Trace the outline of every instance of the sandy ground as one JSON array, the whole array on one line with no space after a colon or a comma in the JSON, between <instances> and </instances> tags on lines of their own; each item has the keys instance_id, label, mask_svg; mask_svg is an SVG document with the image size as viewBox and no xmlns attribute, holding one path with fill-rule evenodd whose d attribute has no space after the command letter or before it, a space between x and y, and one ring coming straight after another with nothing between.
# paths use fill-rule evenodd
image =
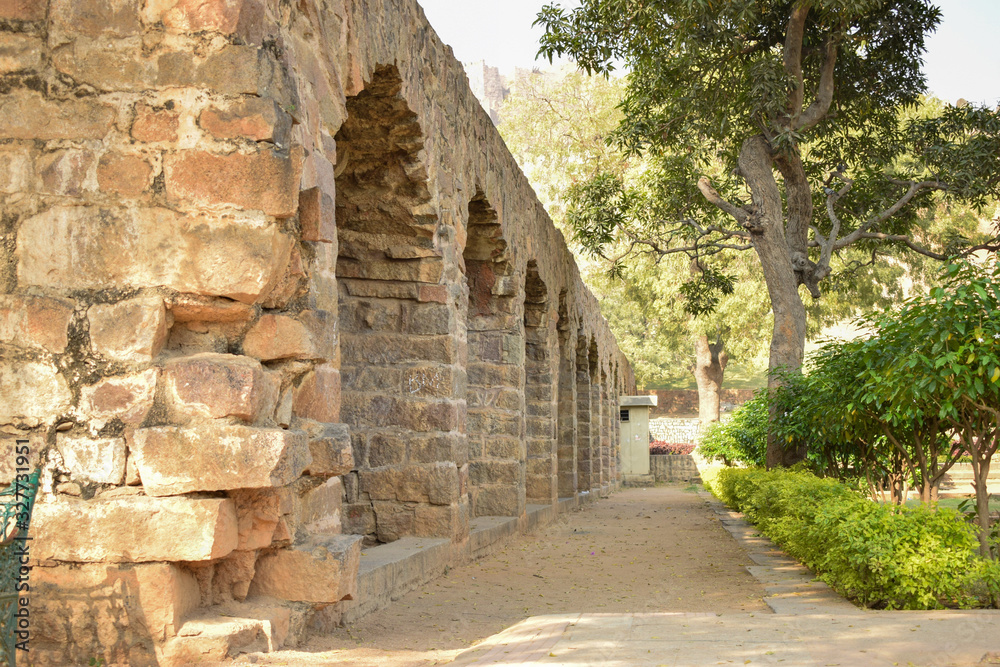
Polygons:
<instances>
[{"instance_id":1,"label":"sandy ground","mask_svg":"<svg viewBox=\"0 0 1000 667\"><path fill-rule=\"evenodd\" d=\"M522 536L490 557L456 569L410 593L388 607L328 636L316 636L300 649L238 659L237 664L295 665L339 665L391 667L444 664L472 645L528 617L567 612L771 612L762 600L764 590L744 568L751 563L745 552L724 529L703 500L680 485L645 488L631 488L567 514L532 535Z\"/></svg>"}]
</instances>

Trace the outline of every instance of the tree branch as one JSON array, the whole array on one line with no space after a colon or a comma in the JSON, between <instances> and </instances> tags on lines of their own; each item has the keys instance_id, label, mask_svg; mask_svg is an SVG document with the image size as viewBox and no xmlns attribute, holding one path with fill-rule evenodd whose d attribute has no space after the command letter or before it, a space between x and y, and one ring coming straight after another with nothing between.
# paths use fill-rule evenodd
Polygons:
<instances>
[{"instance_id":1,"label":"tree branch","mask_svg":"<svg viewBox=\"0 0 1000 667\"><path fill-rule=\"evenodd\" d=\"M792 129L798 131L809 129L815 125L825 117L832 103L834 88L834 72L837 55L837 44L832 35L826 39L824 60L821 71L820 79L815 98L806 110L797 118L793 118Z\"/></svg>"},{"instance_id":2,"label":"tree branch","mask_svg":"<svg viewBox=\"0 0 1000 667\"><path fill-rule=\"evenodd\" d=\"M741 224L745 223L748 217L748 213L743 209L736 206L724 199L714 188L709 180L706 176L702 176L698 182L698 187L706 200L737 220Z\"/></svg>"},{"instance_id":3,"label":"tree branch","mask_svg":"<svg viewBox=\"0 0 1000 667\"><path fill-rule=\"evenodd\" d=\"M789 118L795 118L801 114L804 98L804 81L802 69L802 47L806 20L810 7L808 2L801 2L795 6L791 14L786 30L786 37L784 51L784 65L785 71L796 83L796 88L789 93L788 112Z\"/></svg>"},{"instance_id":4,"label":"tree branch","mask_svg":"<svg viewBox=\"0 0 1000 667\"><path fill-rule=\"evenodd\" d=\"M924 181L922 182L910 182L907 192L889 208L865 221L857 230L834 242L834 249L838 250L848 246L861 238L878 238L862 236L868 233L871 228L895 215L923 189L945 189L944 185L937 181Z\"/></svg>"}]
</instances>

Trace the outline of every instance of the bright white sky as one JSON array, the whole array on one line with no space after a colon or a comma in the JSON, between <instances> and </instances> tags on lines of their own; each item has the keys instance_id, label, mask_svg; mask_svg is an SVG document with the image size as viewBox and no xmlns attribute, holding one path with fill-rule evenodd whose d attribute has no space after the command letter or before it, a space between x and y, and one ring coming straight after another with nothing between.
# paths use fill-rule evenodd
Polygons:
<instances>
[{"instance_id":1,"label":"bright white sky","mask_svg":"<svg viewBox=\"0 0 1000 667\"><path fill-rule=\"evenodd\" d=\"M925 69L931 93L953 104L960 98L993 106L1000 104L1000 0L936 0L942 9L943 19L937 33L929 38ZM444 41L453 47L456 57L463 62L482 60L509 73L516 66L533 66L541 29L530 27L540 8L553 0L419 0L432 25ZM576 6L577 0L560 0L562 6Z\"/></svg>"}]
</instances>

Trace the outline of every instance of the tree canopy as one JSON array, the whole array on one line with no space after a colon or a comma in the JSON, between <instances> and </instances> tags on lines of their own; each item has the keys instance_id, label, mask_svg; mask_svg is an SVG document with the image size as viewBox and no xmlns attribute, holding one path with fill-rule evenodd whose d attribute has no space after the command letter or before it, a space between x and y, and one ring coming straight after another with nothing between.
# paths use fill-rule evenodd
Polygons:
<instances>
[{"instance_id":1,"label":"tree canopy","mask_svg":"<svg viewBox=\"0 0 1000 667\"><path fill-rule=\"evenodd\" d=\"M536 21L546 29L540 46L543 55L568 54L586 70L606 74L623 65L628 72L621 122L612 137L627 154L646 155L651 163L642 188L635 188L613 173L596 174L577 190L573 220L584 243L595 251L616 243L625 249L620 258L641 250L703 258L725 251L755 250L775 317L769 363L772 369L802 365L807 313L798 287L819 299L822 283L836 282L835 270L857 261L837 262L849 251L872 256L910 251L938 260L978 248L997 249L996 238L952 239L948 244L924 245L919 224L921 211L942 201L980 208L1000 196L1000 112L983 108L943 106L931 114L915 112L926 86L920 67L926 37L940 22L940 12L929 0L736 0L721 3L708 0L585 0L573 11L548 4ZM768 465L792 463L798 457L772 438L768 452Z\"/></svg>"}]
</instances>

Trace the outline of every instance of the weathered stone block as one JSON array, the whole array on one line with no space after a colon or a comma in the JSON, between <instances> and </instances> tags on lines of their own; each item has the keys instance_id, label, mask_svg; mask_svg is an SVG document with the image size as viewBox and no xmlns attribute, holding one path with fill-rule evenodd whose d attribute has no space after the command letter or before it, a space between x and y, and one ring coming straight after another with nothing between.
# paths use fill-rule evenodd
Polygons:
<instances>
[{"instance_id":1,"label":"weathered stone block","mask_svg":"<svg viewBox=\"0 0 1000 667\"><path fill-rule=\"evenodd\" d=\"M309 448L311 456L311 461L305 473L314 476L337 476L345 474L353 469L355 460L349 428L346 424L323 423L306 420L297 420L294 425L307 433L309 440Z\"/></svg>"},{"instance_id":2,"label":"weathered stone block","mask_svg":"<svg viewBox=\"0 0 1000 667\"><path fill-rule=\"evenodd\" d=\"M52 560L75 562L120 562L199 561L221 558L237 547L237 521L233 501L226 499L158 498L135 496L87 501L57 496L43 496L43 500L36 505L32 519L32 532L35 537L33 555L41 561Z\"/></svg>"},{"instance_id":3,"label":"weathered stone block","mask_svg":"<svg viewBox=\"0 0 1000 667\"><path fill-rule=\"evenodd\" d=\"M137 198L148 188L151 182L152 168L148 162L140 156L117 153L105 153L98 162L97 178L100 189L105 192L129 198Z\"/></svg>"},{"instance_id":4,"label":"weathered stone block","mask_svg":"<svg viewBox=\"0 0 1000 667\"><path fill-rule=\"evenodd\" d=\"M229 323L238 322L247 322L254 316L254 309L247 304L222 298L207 297L191 294L180 294L173 298L168 304L176 322L190 322L188 321Z\"/></svg>"},{"instance_id":5,"label":"weathered stone block","mask_svg":"<svg viewBox=\"0 0 1000 667\"><path fill-rule=\"evenodd\" d=\"M492 486L476 489L474 498L476 516L518 516L522 508L519 499L519 495L516 488L505 486Z\"/></svg>"},{"instance_id":6,"label":"weathered stone block","mask_svg":"<svg viewBox=\"0 0 1000 667\"><path fill-rule=\"evenodd\" d=\"M376 520L376 537L381 542L391 542L403 537L415 534L415 514L413 506L403 505L395 501L376 501L372 502Z\"/></svg>"},{"instance_id":7,"label":"weathered stone block","mask_svg":"<svg viewBox=\"0 0 1000 667\"><path fill-rule=\"evenodd\" d=\"M44 433L37 431L23 431L5 426L0 432L0 486L6 486L12 483L18 474L28 474L38 466L42 452L47 446Z\"/></svg>"},{"instance_id":8,"label":"weathered stone block","mask_svg":"<svg viewBox=\"0 0 1000 667\"><path fill-rule=\"evenodd\" d=\"M1 360L0 365L0 424L21 424L31 428L44 423L51 423L60 415L69 410L72 397L67 381L54 365L41 362L15 362L11 360Z\"/></svg>"},{"instance_id":9,"label":"weathered stone block","mask_svg":"<svg viewBox=\"0 0 1000 667\"><path fill-rule=\"evenodd\" d=\"M148 363L158 354L166 341L167 330L165 305L162 298L158 296L131 298L114 304L93 305L88 312L91 343L95 352L113 360L129 363Z\"/></svg>"},{"instance_id":10,"label":"weathered stone block","mask_svg":"<svg viewBox=\"0 0 1000 667\"><path fill-rule=\"evenodd\" d=\"M450 364L458 360L454 337L448 336L427 336L415 337L407 335L383 334L343 335L341 344L343 357L357 363L365 363L377 365L388 365L411 362L432 362Z\"/></svg>"},{"instance_id":11,"label":"weathered stone block","mask_svg":"<svg viewBox=\"0 0 1000 667\"><path fill-rule=\"evenodd\" d=\"M169 108L154 108L142 102L135 104L135 117L132 124L131 131L132 137L138 141L145 142L172 142L177 140L180 116L179 112Z\"/></svg>"},{"instance_id":12,"label":"weathered stone block","mask_svg":"<svg viewBox=\"0 0 1000 667\"><path fill-rule=\"evenodd\" d=\"M301 418L330 423L339 421L341 401L341 386L339 369L328 363L319 366L313 371L307 374L295 391L293 402L293 411L294 415Z\"/></svg>"},{"instance_id":13,"label":"weathered stone block","mask_svg":"<svg viewBox=\"0 0 1000 667\"><path fill-rule=\"evenodd\" d=\"M349 425L376 425L384 427L399 427L419 432L458 430L462 416L459 404L448 401L440 401L430 402L382 395L368 396L350 394L343 396L342 411L342 420Z\"/></svg>"},{"instance_id":14,"label":"weathered stone block","mask_svg":"<svg viewBox=\"0 0 1000 667\"><path fill-rule=\"evenodd\" d=\"M92 438L59 433L57 437L57 448L62 455L64 464L75 480L79 481L114 484L120 484L124 480L126 461L126 451L125 440L121 438Z\"/></svg>"},{"instance_id":15,"label":"weathered stone block","mask_svg":"<svg viewBox=\"0 0 1000 667\"><path fill-rule=\"evenodd\" d=\"M38 158L35 167L40 180L37 184L38 191L45 194L66 195L77 197L81 195L84 189L84 182L95 159L94 153L88 150L68 149L63 149L41 154Z\"/></svg>"},{"instance_id":16,"label":"weathered stone block","mask_svg":"<svg viewBox=\"0 0 1000 667\"><path fill-rule=\"evenodd\" d=\"M168 155L165 161L165 180L168 199L177 203L190 203L201 206L230 205L252 210L260 210L269 215L281 218L293 216L297 209L298 184L301 171L301 154L293 151L291 156L285 157L271 151L263 150L248 154L238 153L223 155L193 150Z\"/></svg>"},{"instance_id":17,"label":"weathered stone block","mask_svg":"<svg viewBox=\"0 0 1000 667\"><path fill-rule=\"evenodd\" d=\"M31 575L31 664L50 665L81 665L96 660L110 664L151 665L158 663L154 653L157 643L175 635L183 619L197 607L199 598L197 584L190 573L177 565L150 563L122 567L114 564L61 564L34 568Z\"/></svg>"},{"instance_id":18,"label":"weathered stone block","mask_svg":"<svg viewBox=\"0 0 1000 667\"><path fill-rule=\"evenodd\" d=\"M420 505L414 509L414 535L420 537L451 537L460 532L462 510L457 503L452 505L438 506Z\"/></svg>"},{"instance_id":19,"label":"weathered stone block","mask_svg":"<svg viewBox=\"0 0 1000 667\"><path fill-rule=\"evenodd\" d=\"M106 378L92 385L81 387L80 410L89 417L101 420L119 419L129 425L136 426L142 423L153 404L157 380L160 372L158 368L151 368L144 372L136 375Z\"/></svg>"},{"instance_id":20,"label":"weathered stone block","mask_svg":"<svg viewBox=\"0 0 1000 667\"><path fill-rule=\"evenodd\" d=\"M258 428L221 422L209 422L187 428L163 427L140 429L135 432L133 453L146 492L153 496L173 495L195 491L261 488L284 486L298 477L309 464L310 456L305 434L273 428Z\"/></svg>"},{"instance_id":21,"label":"weathered stone block","mask_svg":"<svg viewBox=\"0 0 1000 667\"><path fill-rule=\"evenodd\" d=\"M35 70L41 66L44 43L40 38L28 35L4 33L0 37L0 74L5 74L27 70Z\"/></svg>"},{"instance_id":22,"label":"weathered stone block","mask_svg":"<svg viewBox=\"0 0 1000 667\"><path fill-rule=\"evenodd\" d=\"M371 535L376 533L377 528L375 512L371 503L364 502L346 504L342 509L342 518L343 530L347 533L359 535Z\"/></svg>"},{"instance_id":23,"label":"weathered stone block","mask_svg":"<svg viewBox=\"0 0 1000 667\"><path fill-rule=\"evenodd\" d=\"M143 19L150 24L162 22L167 31L173 33L195 33L205 31L218 32L224 34L230 34L236 30L244 0L147 0L143 13Z\"/></svg>"},{"instance_id":24,"label":"weathered stone block","mask_svg":"<svg viewBox=\"0 0 1000 667\"><path fill-rule=\"evenodd\" d=\"M277 492L270 490L259 490L242 489L229 492L235 504L238 524L238 540L237 551L249 551L265 548L271 544L280 518L280 499Z\"/></svg>"},{"instance_id":25,"label":"weathered stone block","mask_svg":"<svg viewBox=\"0 0 1000 667\"><path fill-rule=\"evenodd\" d=\"M102 209L79 206L51 208L23 222L17 236L19 282L23 284L69 289L102 289L112 284L124 287L169 287L180 292L223 296L251 304L271 291L288 261L292 240L275 226L244 218L185 216L166 209Z\"/></svg>"},{"instance_id":26,"label":"weathered stone block","mask_svg":"<svg viewBox=\"0 0 1000 667\"><path fill-rule=\"evenodd\" d=\"M342 533L342 508L344 491L340 478L333 477L306 492L301 499L301 512L299 518L300 524L312 535L334 535Z\"/></svg>"},{"instance_id":27,"label":"weathered stone block","mask_svg":"<svg viewBox=\"0 0 1000 667\"><path fill-rule=\"evenodd\" d=\"M23 90L7 94L4 105L0 105L0 138L41 140L70 139L101 139L110 131L115 117L114 106L97 102L93 97L56 101L45 100L38 92Z\"/></svg>"},{"instance_id":28,"label":"weathered stone block","mask_svg":"<svg viewBox=\"0 0 1000 667\"><path fill-rule=\"evenodd\" d=\"M139 15L139 3L129 0L50 0L49 18L53 31L91 36L127 37L138 34L141 30Z\"/></svg>"},{"instance_id":29,"label":"weathered stone block","mask_svg":"<svg viewBox=\"0 0 1000 667\"><path fill-rule=\"evenodd\" d=\"M474 485L501 484L507 484L516 485L520 475L520 464L516 461L470 461L470 480Z\"/></svg>"},{"instance_id":30,"label":"weathered stone block","mask_svg":"<svg viewBox=\"0 0 1000 667\"><path fill-rule=\"evenodd\" d=\"M289 139L289 132L291 128L291 118L273 99L253 97L236 101L223 108L212 106L202 112L199 118L199 125L216 139L249 139L255 141L269 141L281 146L287 146Z\"/></svg>"},{"instance_id":31,"label":"weathered stone block","mask_svg":"<svg viewBox=\"0 0 1000 667\"><path fill-rule=\"evenodd\" d=\"M403 390L409 395L415 397L434 397L443 398L450 397L456 394L456 371L454 367L450 366L435 365L409 368L403 371Z\"/></svg>"},{"instance_id":32,"label":"weathered stone block","mask_svg":"<svg viewBox=\"0 0 1000 667\"><path fill-rule=\"evenodd\" d=\"M301 238L306 241L326 242L328 243L337 241L337 234L335 214L335 205L333 197L318 186L302 191L299 196L299 219L301 231Z\"/></svg>"},{"instance_id":33,"label":"weathered stone block","mask_svg":"<svg viewBox=\"0 0 1000 667\"><path fill-rule=\"evenodd\" d=\"M375 468L402 464L407 459L407 437L401 433L374 433L368 438L367 461L367 466Z\"/></svg>"},{"instance_id":34,"label":"weathered stone block","mask_svg":"<svg viewBox=\"0 0 1000 667\"><path fill-rule=\"evenodd\" d=\"M37 21L44 20L46 12L47 4L38 0L0 0L0 19L24 21Z\"/></svg>"},{"instance_id":35,"label":"weathered stone block","mask_svg":"<svg viewBox=\"0 0 1000 667\"><path fill-rule=\"evenodd\" d=\"M67 330L75 308L74 301L47 297L0 295L0 341L22 347L38 347L53 353L59 354L64 352L68 343Z\"/></svg>"},{"instance_id":36,"label":"weathered stone block","mask_svg":"<svg viewBox=\"0 0 1000 667\"><path fill-rule=\"evenodd\" d=\"M307 311L296 317L266 314L262 316L247 333L242 346L246 354L265 361L281 359L333 359L336 354L336 320L331 314L321 311Z\"/></svg>"},{"instance_id":37,"label":"weathered stone block","mask_svg":"<svg viewBox=\"0 0 1000 667\"><path fill-rule=\"evenodd\" d=\"M273 413L278 397L278 384L254 358L226 354L204 353L186 357L171 359L165 364L163 377L167 393L174 409L184 414L212 418L220 418L233 416L248 422L254 422Z\"/></svg>"},{"instance_id":38,"label":"weathered stone block","mask_svg":"<svg viewBox=\"0 0 1000 667\"><path fill-rule=\"evenodd\" d=\"M250 595L264 595L286 600L330 604L346 599L353 599L357 594L357 579L362 537L357 535L315 536L308 543L289 549L281 549L261 556L257 563L255 576L250 588Z\"/></svg>"}]
</instances>

